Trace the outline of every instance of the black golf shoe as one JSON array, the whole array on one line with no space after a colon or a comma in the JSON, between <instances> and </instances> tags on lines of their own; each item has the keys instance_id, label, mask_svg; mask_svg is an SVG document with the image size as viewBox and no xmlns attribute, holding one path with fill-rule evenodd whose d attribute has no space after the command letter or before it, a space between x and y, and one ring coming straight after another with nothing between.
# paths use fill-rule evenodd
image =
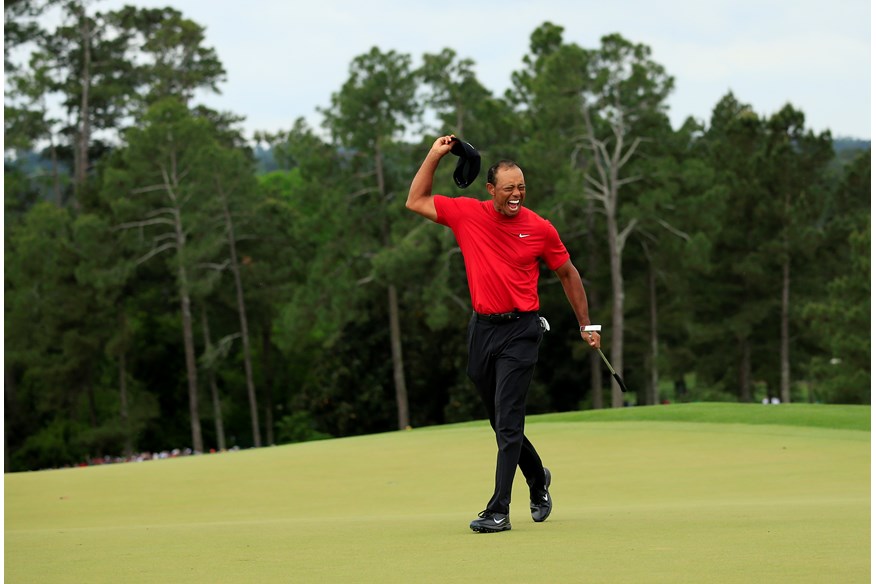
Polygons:
<instances>
[{"instance_id":1,"label":"black golf shoe","mask_svg":"<svg viewBox=\"0 0 876 584\"><path fill-rule=\"evenodd\" d=\"M479 519L474 520L470 523L470 527L473 531L481 533L493 533L512 529L508 514L497 513L489 510L484 510L478 514Z\"/></svg>"},{"instance_id":2,"label":"black golf shoe","mask_svg":"<svg viewBox=\"0 0 876 584\"><path fill-rule=\"evenodd\" d=\"M552 501L548 489L551 483L551 472L546 468L544 468L545 478L545 485L544 489L532 489L530 494L531 498L530 503L531 515L534 522L542 522L546 520L552 511Z\"/></svg>"}]
</instances>

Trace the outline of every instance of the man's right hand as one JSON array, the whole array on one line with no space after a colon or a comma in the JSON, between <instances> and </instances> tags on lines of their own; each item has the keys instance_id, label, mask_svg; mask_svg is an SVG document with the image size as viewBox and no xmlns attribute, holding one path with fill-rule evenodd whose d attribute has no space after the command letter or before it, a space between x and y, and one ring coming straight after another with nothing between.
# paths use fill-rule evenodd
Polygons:
<instances>
[{"instance_id":1,"label":"man's right hand","mask_svg":"<svg viewBox=\"0 0 876 584\"><path fill-rule=\"evenodd\" d=\"M406 208L432 221L437 221L437 213L432 196L432 187L434 174L441 159L451 151L454 139L454 134L437 137L411 184L406 204Z\"/></svg>"},{"instance_id":2,"label":"man's right hand","mask_svg":"<svg viewBox=\"0 0 876 584\"><path fill-rule=\"evenodd\" d=\"M601 335L597 332L585 331L587 332L582 331L581 334L582 339L593 349L597 349L601 348Z\"/></svg>"},{"instance_id":3,"label":"man's right hand","mask_svg":"<svg viewBox=\"0 0 876 584\"><path fill-rule=\"evenodd\" d=\"M451 135L443 136L436 139L430 151L430 154L436 154L440 160L441 158L451 151L455 137L452 133Z\"/></svg>"}]
</instances>

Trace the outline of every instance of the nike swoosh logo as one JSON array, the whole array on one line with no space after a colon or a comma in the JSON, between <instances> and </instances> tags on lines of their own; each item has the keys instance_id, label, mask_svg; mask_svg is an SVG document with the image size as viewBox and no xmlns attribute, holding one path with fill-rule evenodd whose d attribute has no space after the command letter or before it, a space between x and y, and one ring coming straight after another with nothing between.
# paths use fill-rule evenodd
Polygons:
<instances>
[{"instance_id":1,"label":"nike swoosh logo","mask_svg":"<svg viewBox=\"0 0 876 584\"><path fill-rule=\"evenodd\" d=\"M519 234L520 239L521 238L525 238L530 236L530 234Z\"/></svg>"},{"instance_id":2,"label":"nike swoosh logo","mask_svg":"<svg viewBox=\"0 0 876 584\"><path fill-rule=\"evenodd\" d=\"M499 519L493 518L494 523L498 524L496 525L503 523L504 521L504 519L502 518Z\"/></svg>"}]
</instances>

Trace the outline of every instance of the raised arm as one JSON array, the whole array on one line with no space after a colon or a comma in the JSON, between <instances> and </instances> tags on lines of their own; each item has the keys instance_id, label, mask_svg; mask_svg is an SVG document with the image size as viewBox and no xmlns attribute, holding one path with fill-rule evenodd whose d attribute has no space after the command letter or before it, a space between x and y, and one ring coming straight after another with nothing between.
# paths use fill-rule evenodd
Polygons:
<instances>
[{"instance_id":1,"label":"raised arm","mask_svg":"<svg viewBox=\"0 0 876 584\"><path fill-rule=\"evenodd\" d=\"M406 208L433 221L437 221L437 213L432 196L433 177L440 161L452 148L453 135L439 137L435 141L412 181L406 204Z\"/></svg>"},{"instance_id":2,"label":"raised arm","mask_svg":"<svg viewBox=\"0 0 876 584\"><path fill-rule=\"evenodd\" d=\"M571 260L568 260L555 271L561 282L568 300L574 311L580 326L585 326L591 324L589 316L589 309L586 294L579 272L572 263ZM601 341L599 333L595 332L580 332L581 337L593 348L599 348Z\"/></svg>"}]
</instances>

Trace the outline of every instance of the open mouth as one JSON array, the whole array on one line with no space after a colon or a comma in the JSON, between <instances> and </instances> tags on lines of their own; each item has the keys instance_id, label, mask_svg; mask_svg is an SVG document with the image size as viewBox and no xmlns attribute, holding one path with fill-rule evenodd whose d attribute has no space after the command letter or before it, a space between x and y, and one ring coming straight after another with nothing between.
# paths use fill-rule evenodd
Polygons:
<instances>
[{"instance_id":1,"label":"open mouth","mask_svg":"<svg viewBox=\"0 0 876 584\"><path fill-rule=\"evenodd\" d=\"M513 212L519 210L520 204L520 199L510 199L507 203L508 209Z\"/></svg>"}]
</instances>

